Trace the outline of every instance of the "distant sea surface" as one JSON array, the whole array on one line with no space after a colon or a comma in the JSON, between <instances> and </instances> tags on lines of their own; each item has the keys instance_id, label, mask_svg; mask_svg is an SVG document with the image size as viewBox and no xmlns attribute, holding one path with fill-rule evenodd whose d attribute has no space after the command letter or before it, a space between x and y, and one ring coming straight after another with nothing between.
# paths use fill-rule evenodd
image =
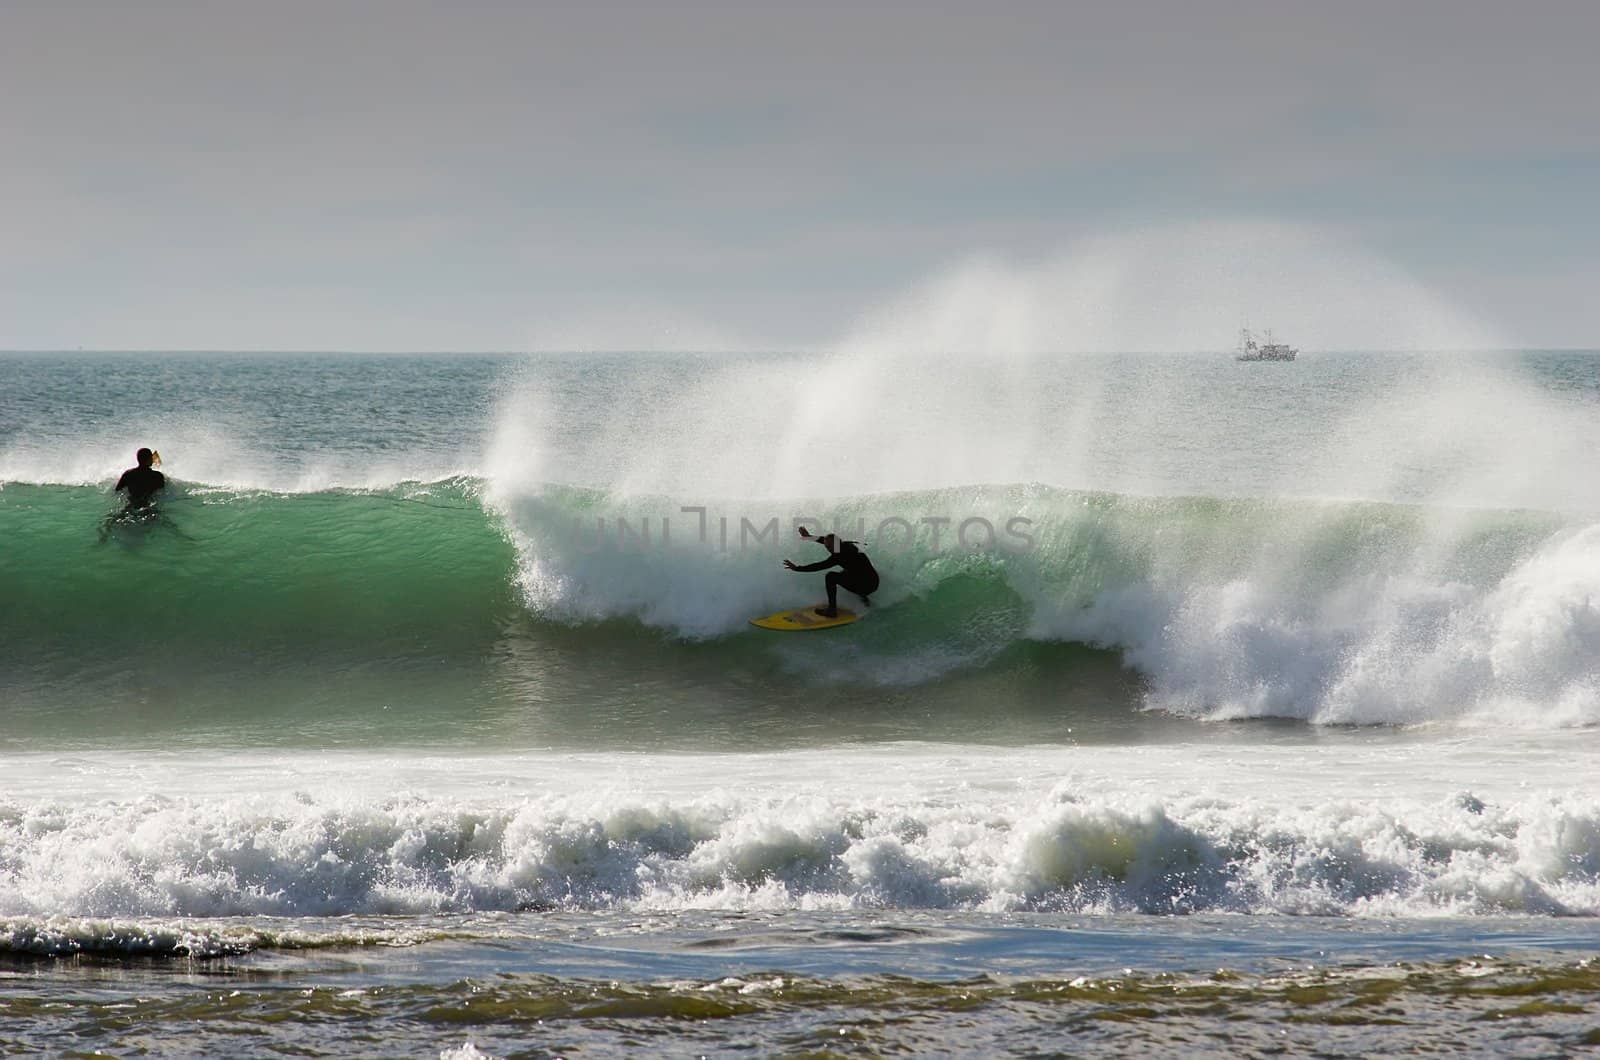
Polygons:
<instances>
[{"instance_id":1,"label":"distant sea surface","mask_svg":"<svg viewBox=\"0 0 1600 1060\"><path fill-rule=\"evenodd\" d=\"M1307 352L1292 364L1239 364L1226 355L914 356L856 350L845 356L0 354L0 1043L20 1053L483 1056L1130 1052L1572 1054L1600 1038L1600 352ZM796 526L858 539L883 576L861 623L827 632L776 635L749 627L750 617L822 601L822 576L783 570L824 557ZM141 445L159 449L169 485L154 512L122 517L110 487Z\"/></svg>"}]
</instances>

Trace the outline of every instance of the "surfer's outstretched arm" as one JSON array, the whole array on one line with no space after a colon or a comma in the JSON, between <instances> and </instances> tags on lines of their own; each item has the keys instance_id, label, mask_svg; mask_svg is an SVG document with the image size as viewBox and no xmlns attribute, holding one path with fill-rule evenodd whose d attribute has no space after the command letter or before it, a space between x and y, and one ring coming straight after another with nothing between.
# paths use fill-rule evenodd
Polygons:
<instances>
[{"instance_id":1,"label":"surfer's outstretched arm","mask_svg":"<svg viewBox=\"0 0 1600 1060\"><path fill-rule=\"evenodd\" d=\"M827 548L830 554L828 558L813 564L801 565L794 564L792 560L784 559L785 568L797 572L805 573L821 571L833 566L841 564L839 558L832 548L832 535L811 535L805 527L798 527L798 534L804 539L813 540Z\"/></svg>"}]
</instances>

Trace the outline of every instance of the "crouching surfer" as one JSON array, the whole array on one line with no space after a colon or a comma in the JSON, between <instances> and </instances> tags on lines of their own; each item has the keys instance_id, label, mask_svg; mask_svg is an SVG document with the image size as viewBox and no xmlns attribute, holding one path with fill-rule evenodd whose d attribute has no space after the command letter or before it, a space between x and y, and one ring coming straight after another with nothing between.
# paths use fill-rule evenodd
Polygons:
<instances>
[{"instance_id":1,"label":"crouching surfer","mask_svg":"<svg viewBox=\"0 0 1600 1060\"><path fill-rule=\"evenodd\" d=\"M879 576L868 557L859 548L856 542L842 540L835 534L813 535L801 526L798 532L801 539L814 540L829 550L828 559L805 565L796 565L792 560L784 559L784 567L789 570L803 573L820 571L833 567L841 568L826 575L827 607L815 609L819 615L830 618L837 617L837 591L842 588L857 595L865 606L871 606L870 595L878 589L880 581Z\"/></svg>"}]
</instances>

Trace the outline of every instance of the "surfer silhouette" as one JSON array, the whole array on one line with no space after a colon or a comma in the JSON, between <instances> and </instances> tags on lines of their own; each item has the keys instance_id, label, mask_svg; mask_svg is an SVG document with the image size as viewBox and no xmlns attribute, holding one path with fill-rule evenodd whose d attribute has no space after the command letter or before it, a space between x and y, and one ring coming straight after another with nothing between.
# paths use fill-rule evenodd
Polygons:
<instances>
[{"instance_id":1,"label":"surfer silhouette","mask_svg":"<svg viewBox=\"0 0 1600 1060\"><path fill-rule=\"evenodd\" d=\"M830 552L828 559L805 565L797 565L790 559L783 560L785 569L803 573L820 571L837 566L841 570L828 572L825 579L828 602L826 608L816 608L817 614L831 618L837 616L837 591L842 588L857 595L865 606L871 606L870 594L879 588L880 578L869 558L860 551L856 542L842 540L835 534L812 535L803 526L798 529L801 539L815 540Z\"/></svg>"},{"instance_id":2,"label":"surfer silhouette","mask_svg":"<svg viewBox=\"0 0 1600 1060\"><path fill-rule=\"evenodd\" d=\"M159 461L158 455L149 448L139 448L136 454L137 466L126 470L120 477L115 487L115 492L126 494L126 504L122 514L143 511L153 507L156 493L165 488L165 476L152 466Z\"/></svg>"},{"instance_id":3,"label":"surfer silhouette","mask_svg":"<svg viewBox=\"0 0 1600 1060\"><path fill-rule=\"evenodd\" d=\"M153 467L160 462L159 454L147 448L140 448L136 454L137 466L123 472L113 491L124 496L124 507L106 517L99 530L99 543L104 544L121 531L138 529L145 530L156 525L164 526L183 538L189 539L158 509L155 495L166 488L165 476Z\"/></svg>"}]
</instances>

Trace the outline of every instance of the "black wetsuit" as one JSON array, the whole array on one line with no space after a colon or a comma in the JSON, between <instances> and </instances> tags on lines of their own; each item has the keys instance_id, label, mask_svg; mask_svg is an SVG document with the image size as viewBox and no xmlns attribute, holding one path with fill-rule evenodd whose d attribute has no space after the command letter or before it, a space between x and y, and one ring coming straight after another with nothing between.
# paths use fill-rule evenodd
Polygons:
<instances>
[{"instance_id":1,"label":"black wetsuit","mask_svg":"<svg viewBox=\"0 0 1600 1060\"><path fill-rule=\"evenodd\" d=\"M829 610L837 610L837 592L840 587L855 594L870 606L869 595L879 587L879 576L866 554L860 551L855 542L839 541L839 551L832 552L826 560L794 568L798 572L815 572L838 566L841 571L830 571L825 579Z\"/></svg>"},{"instance_id":2,"label":"black wetsuit","mask_svg":"<svg viewBox=\"0 0 1600 1060\"><path fill-rule=\"evenodd\" d=\"M165 487L165 479L163 474L151 467L140 467L130 468L122 474L115 487L116 492L125 492L127 496L127 511L143 510L153 504L155 494Z\"/></svg>"}]
</instances>

